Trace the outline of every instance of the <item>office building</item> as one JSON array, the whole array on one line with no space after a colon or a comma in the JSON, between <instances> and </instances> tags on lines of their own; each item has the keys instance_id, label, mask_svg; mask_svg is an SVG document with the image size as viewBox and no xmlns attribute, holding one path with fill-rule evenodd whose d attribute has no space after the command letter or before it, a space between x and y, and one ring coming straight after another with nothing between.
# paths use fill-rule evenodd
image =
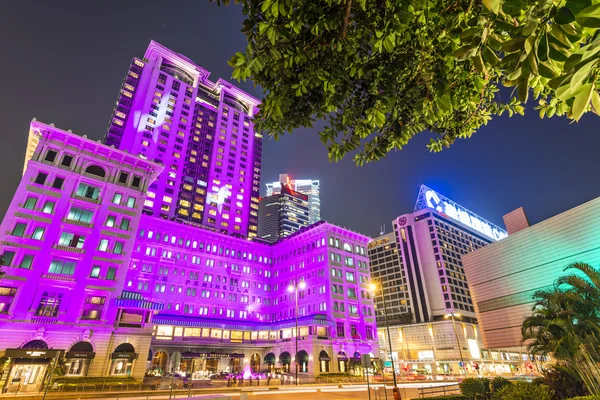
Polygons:
<instances>
[{"instance_id":1,"label":"office building","mask_svg":"<svg viewBox=\"0 0 600 400\"><path fill-rule=\"evenodd\" d=\"M371 238L322 222L304 228L272 245L227 234L186 221L172 221L144 213L143 205L155 179L161 175L163 166L131 153L34 121L30 127L38 142L0 228L0 249L4 274L0 281L0 356L11 358L0 381L9 392L38 392L48 369L56 361L67 377L129 376L141 381L148 369L158 373L177 372L195 378L213 372L253 372L275 368L292 378L296 359L302 379L335 372L361 373L360 354L379 355L373 301L366 293L370 279L366 246Z\"/></svg>"},{"instance_id":2,"label":"office building","mask_svg":"<svg viewBox=\"0 0 600 400\"><path fill-rule=\"evenodd\" d=\"M314 180L306 179L302 180L292 179L286 174L280 174L278 182L268 183L266 185L267 189L266 196L269 196L280 193L282 188L282 183L286 183L293 190L308 196L309 210L309 224L315 223L321 220L320 207L320 184L319 180Z\"/></svg>"},{"instance_id":3,"label":"office building","mask_svg":"<svg viewBox=\"0 0 600 400\"><path fill-rule=\"evenodd\" d=\"M398 308L393 315L392 321L409 318L416 323L442 320L451 311L461 314L465 321L476 322L476 316L461 259L463 255L508 236L505 231L422 184L413 213L401 215L393 221L394 232L373 240L369 246L369 254L373 278L381 282L387 305L391 309ZM376 303L378 311L383 308L383 300L378 296ZM412 314L412 318L400 315L404 312ZM379 314L378 321L383 322Z\"/></svg>"},{"instance_id":4,"label":"office building","mask_svg":"<svg viewBox=\"0 0 600 400\"><path fill-rule=\"evenodd\" d=\"M284 183L279 193L261 199L259 203L259 212L258 237L268 242L272 243L297 231L309 225L309 209L308 196L295 191Z\"/></svg>"},{"instance_id":5,"label":"office building","mask_svg":"<svg viewBox=\"0 0 600 400\"><path fill-rule=\"evenodd\" d=\"M506 237L505 231L422 184L413 213L401 215L393 221L393 231L376 238L367 245L372 278L376 284L375 303L377 324L379 328L380 347L388 360L390 359L385 327L389 324L392 341L392 354L395 368L404 375L428 370L431 375L488 373L493 374L510 374L524 371L524 365L529 361L519 352L511 352L497 347L493 350L483 348L477 325L477 318L471 297L470 287L464 273L461 257L470 252ZM453 322L450 313L455 317Z\"/></svg>"},{"instance_id":6,"label":"office building","mask_svg":"<svg viewBox=\"0 0 600 400\"><path fill-rule=\"evenodd\" d=\"M262 135L254 130L252 118L258 109L259 101L221 78L215 82L209 80L210 72L197 65L188 58L152 41L142 59L134 58L122 85L105 138L105 143L164 166L164 171L150 187L143 209L150 215L202 224L223 233L252 237L257 233L262 147Z\"/></svg>"},{"instance_id":7,"label":"office building","mask_svg":"<svg viewBox=\"0 0 600 400\"><path fill-rule=\"evenodd\" d=\"M470 286L485 346L499 346L521 350L521 323L530 314L534 303L532 297L535 291L550 288L558 277L565 275L564 268L574 262L585 262L597 268L600 264L600 240L597 229L600 225L600 197L588 202L532 226L527 221L522 209L510 213L505 219L508 228L511 233L509 237L464 256L464 267Z\"/></svg>"}]
</instances>

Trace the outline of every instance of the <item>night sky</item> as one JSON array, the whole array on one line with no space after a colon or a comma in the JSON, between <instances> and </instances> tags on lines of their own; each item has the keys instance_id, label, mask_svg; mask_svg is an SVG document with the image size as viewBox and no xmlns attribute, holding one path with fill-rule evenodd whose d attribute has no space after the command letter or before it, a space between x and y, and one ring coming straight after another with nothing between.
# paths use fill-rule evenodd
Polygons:
<instances>
[{"instance_id":1,"label":"night sky","mask_svg":"<svg viewBox=\"0 0 600 400\"><path fill-rule=\"evenodd\" d=\"M220 77L231 80L231 68L226 64L231 55L245 48L244 36L240 32L243 17L240 7L218 7L203 0L173 1L116 1L104 2L4 0L0 6L0 115L1 126L0 165L3 190L0 194L0 211L4 213L20 180L29 122L34 118L97 140L103 138L120 86L132 57L141 57L151 39L187 56L211 72L214 80ZM600 195L600 186L594 177L600 170L598 117L589 113L577 124L571 124L565 119L541 120L532 109L527 117L499 118L482 129L471 139L461 141L439 154L431 154L426 150L427 135L423 134L402 151L391 154L382 161L358 169L350 160L331 165L315 129L299 130L279 141L265 140L263 159L262 185L277 179L279 173L287 172L297 178L321 179L321 213L324 220L373 236L377 235L382 224L390 231L392 218L413 209L419 186L423 183L495 223L502 224L502 215L520 206L524 207L532 223L536 223ZM260 99L260 91L248 83L238 85Z\"/></svg>"}]
</instances>

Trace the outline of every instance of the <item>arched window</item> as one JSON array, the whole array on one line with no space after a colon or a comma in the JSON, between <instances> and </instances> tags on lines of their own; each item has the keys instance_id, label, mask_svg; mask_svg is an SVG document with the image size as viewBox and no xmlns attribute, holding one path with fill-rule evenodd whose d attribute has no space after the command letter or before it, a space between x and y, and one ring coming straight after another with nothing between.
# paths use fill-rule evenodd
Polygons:
<instances>
[{"instance_id":1,"label":"arched window","mask_svg":"<svg viewBox=\"0 0 600 400\"><path fill-rule=\"evenodd\" d=\"M303 350L300 350L297 355L297 359L299 371L304 373L308 372L308 365L309 357L307 352Z\"/></svg>"},{"instance_id":2,"label":"arched window","mask_svg":"<svg viewBox=\"0 0 600 400\"><path fill-rule=\"evenodd\" d=\"M269 368L270 369L275 366L275 361L276 359L274 354L272 353L267 353L264 358L264 362Z\"/></svg>"},{"instance_id":3,"label":"arched window","mask_svg":"<svg viewBox=\"0 0 600 400\"><path fill-rule=\"evenodd\" d=\"M135 353L135 351L134 346L129 343L123 343L118 346L117 347L114 352L117 353Z\"/></svg>"},{"instance_id":4,"label":"arched window","mask_svg":"<svg viewBox=\"0 0 600 400\"><path fill-rule=\"evenodd\" d=\"M28 342L21 347L23 349L48 349L48 346L46 342L42 340L33 340Z\"/></svg>"},{"instance_id":5,"label":"arched window","mask_svg":"<svg viewBox=\"0 0 600 400\"><path fill-rule=\"evenodd\" d=\"M89 174L97 176L103 178L107 175L106 174L105 170L101 167L97 165L91 165L86 168L85 172Z\"/></svg>"},{"instance_id":6,"label":"arched window","mask_svg":"<svg viewBox=\"0 0 600 400\"><path fill-rule=\"evenodd\" d=\"M81 341L76 343L70 348L70 352L94 352L93 347L89 342L83 341Z\"/></svg>"},{"instance_id":7,"label":"arched window","mask_svg":"<svg viewBox=\"0 0 600 400\"><path fill-rule=\"evenodd\" d=\"M291 356L289 352L283 352L279 357L279 362L282 364L282 368L284 372L290 372Z\"/></svg>"},{"instance_id":8,"label":"arched window","mask_svg":"<svg viewBox=\"0 0 600 400\"><path fill-rule=\"evenodd\" d=\"M329 372L330 370L330 360L331 360L328 354L325 350L322 350L319 355L320 371L321 372Z\"/></svg>"}]
</instances>

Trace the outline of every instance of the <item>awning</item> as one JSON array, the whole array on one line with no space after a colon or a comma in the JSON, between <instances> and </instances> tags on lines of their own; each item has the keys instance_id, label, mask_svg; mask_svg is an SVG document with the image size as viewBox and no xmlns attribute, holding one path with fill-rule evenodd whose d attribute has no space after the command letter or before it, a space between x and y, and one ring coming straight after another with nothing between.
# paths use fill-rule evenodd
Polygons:
<instances>
[{"instance_id":1,"label":"awning","mask_svg":"<svg viewBox=\"0 0 600 400\"><path fill-rule=\"evenodd\" d=\"M70 351L66 353L66 358L69 359L94 359L95 357L95 352L75 351Z\"/></svg>"},{"instance_id":2,"label":"awning","mask_svg":"<svg viewBox=\"0 0 600 400\"><path fill-rule=\"evenodd\" d=\"M125 352L115 352L111 354L111 359L121 359L134 360L136 359L138 355L137 353Z\"/></svg>"},{"instance_id":3,"label":"awning","mask_svg":"<svg viewBox=\"0 0 600 400\"><path fill-rule=\"evenodd\" d=\"M127 291L123 291L119 297L115 301L115 306L125 308L133 308L150 310L155 311L162 311L165 307L164 303L160 303L148 300L139 293Z\"/></svg>"},{"instance_id":4,"label":"awning","mask_svg":"<svg viewBox=\"0 0 600 400\"><path fill-rule=\"evenodd\" d=\"M6 349L5 357L15 358L38 359L50 359L54 358L58 354L64 352L64 350L37 349L27 349L18 348L14 349Z\"/></svg>"},{"instance_id":5,"label":"awning","mask_svg":"<svg viewBox=\"0 0 600 400\"><path fill-rule=\"evenodd\" d=\"M240 353L218 353L212 352L208 353L192 352L185 352L180 356L183 358L188 358L186 359L195 358L213 359L228 358L243 358L246 356Z\"/></svg>"}]
</instances>

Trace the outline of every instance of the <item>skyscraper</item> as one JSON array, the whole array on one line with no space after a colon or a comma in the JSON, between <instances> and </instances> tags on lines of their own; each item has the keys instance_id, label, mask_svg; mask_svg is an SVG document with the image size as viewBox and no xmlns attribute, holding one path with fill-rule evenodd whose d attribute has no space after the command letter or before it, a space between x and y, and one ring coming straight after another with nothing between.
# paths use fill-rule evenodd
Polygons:
<instances>
[{"instance_id":1,"label":"skyscraper","mask_svg":"<svg viewBox=\"0 0 600 400\"><path fill-rule=\"evenodd\" d=\"M142 59L134 58L121 88L104 143L165 166L164 171L150 188L144 207L145 213L169 219L174 218L204 225L222 233L256 236L258 221L258 209L262 145L262 135L254 131L252 119L260 101L220 78L215 82L209 80L210 72L197 65L188 58L152 41Z\"/></svg>"},{"instance_id":2,"label":"skyscraper","mask_svg":"<svg viewBox=\"0 0 600 400\"><path fill-rule=\"evenodd\" d=\"M462 263L461 256L507 236L505 231L422 184L413 213L401 215L393 221L394 233L377 238L369 244L369 255L373 277L381 281L385 293L387 306L396 313L392 322L403 322L407 317L401 315L402 311L412 314L412 320L417 323L442 320L448 312L459 312L465 321L476 322L476 316ZM375 300L378 310L383 310L383 300L379 295ZM377 314L378 321L383 322L382 316Z\"/></svg>"},{"instance_id":3,"label":"skyscraper","mask_svg":"<svg viewBox=\"0 0 600 400\"><path fill-rule=\"evenodd\" d=\"M293 190L285 183L283 183L279 194L275 194L261 199L259 203L259 212L258 237L272 243L301 229L301 228L309 225L309 211L308 196Z\"/></svg>"},{"instance_id":4,"label":"skyscraper","mask_svg":"<svg viewBox=\"0 0 600 400\"><path fill-rule=\"evenodd\" d=\"M308 179L302 180L293 180L289 178L288 174L280 174L280 178L278 182L268 183L266 185L267 189L266 196L270 196L281 192L282 182L286 182L294 191L304 194L308 196L309 210L309 224L312 224L321 220L320 209L320 184L319 180L312 180Z\"/></svg>"}]
</instances>

